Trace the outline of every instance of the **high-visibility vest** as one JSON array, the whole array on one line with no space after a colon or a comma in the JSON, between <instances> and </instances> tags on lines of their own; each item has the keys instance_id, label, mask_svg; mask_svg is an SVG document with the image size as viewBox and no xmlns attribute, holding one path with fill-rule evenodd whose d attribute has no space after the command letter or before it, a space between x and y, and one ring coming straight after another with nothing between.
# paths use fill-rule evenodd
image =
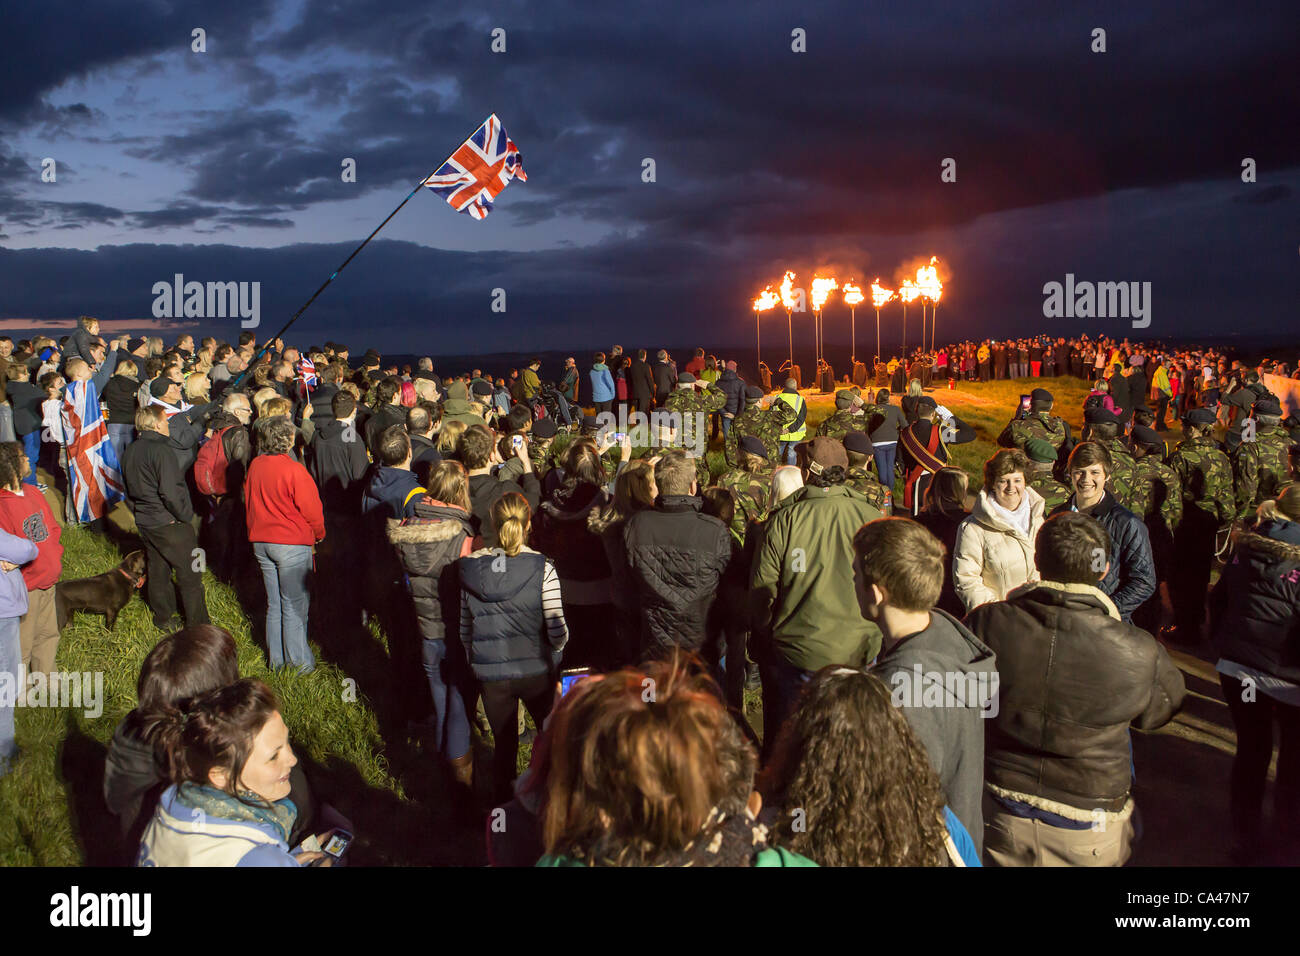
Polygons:
<instances>
[{"instance_id":1,"label":"high-visibility vest","mask_svg":"<svg viewBox=\"0 0 1300 956\"><path fill-rule=\"evenodd\" d=\"M777 400L783 401L791 406L797 416L806 403L801 395L789 393L783 391L776 396ZM797 431L783 433L778 440L785 442L792 441L801 441L806 437L807 425L806 418Z\"/></svg>"}]
</instances>

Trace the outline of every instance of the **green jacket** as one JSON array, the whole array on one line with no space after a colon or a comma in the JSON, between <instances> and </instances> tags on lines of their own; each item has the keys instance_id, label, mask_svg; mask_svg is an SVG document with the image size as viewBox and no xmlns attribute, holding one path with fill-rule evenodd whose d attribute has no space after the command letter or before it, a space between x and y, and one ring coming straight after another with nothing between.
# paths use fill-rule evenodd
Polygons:
<instances>
[{"instance_id":1,"label":"green jacket","mask_svg":"<svg viewBox=\"0 0 1300 956\"><path fill-rule=\"evenodd\" d=\"M828 665L861 666L877 656L883 636L875 625L862 618L855 591L853 537L862 525L882 517L882 513L860 494L842 485L823 488L806 485L771 513L758 539L751 578L752 626L761 653L770 648L781 661L809 672Z\"/></svg>"}]
</instances>

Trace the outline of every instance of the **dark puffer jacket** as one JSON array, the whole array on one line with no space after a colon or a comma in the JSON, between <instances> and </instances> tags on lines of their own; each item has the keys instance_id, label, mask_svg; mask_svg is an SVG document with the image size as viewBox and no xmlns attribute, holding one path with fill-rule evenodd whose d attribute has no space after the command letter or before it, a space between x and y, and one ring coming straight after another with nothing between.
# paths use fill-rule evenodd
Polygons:
<instances>
[{"instance_id":1,"label":"dark puffer jacket","mask_svg":"<svg viewBox=\"0 0 1300 956\"><path fill-rule=\"evenodd\" d=\"M734 417L740 415L744 409L746 384L733 369L724 369L717 380L717 387L726 395L726 402L721 411Z\"/></svg>"},{"instance_id":2,"label":"dark puffer jacket","mask_svg":"<svg viewBox=\"0 0 1300 956\"><path fill-rule=\"evenodd\" d=\"M1111 541L1110 567L1100 586L1102 591L1113 600L1124 622L1131 622L1133 612L1156 592L1157 579L1148 530L1143 520L1119 504L1110 492L1106 491L1102 500L1091 513L1104 527ZM1069 500L1052 511L1053 515L1073 510L1073 495Z\"/></svg>"},{"instance_id":3,"label":"dark puffer jacket","mask_svg":"<svg viewBox=\"0 0 1300 956\"><path fill-rule=\"evenodd\" d=\"M1285 680L1300 683L1300 524L1287 521L1268 521L1238 539L1236 554L1221 576L1210 597L1210 610L1214 642L1222 657L1240 664L1259 669Z\"/></svg>"},{"instance_id":4,"label":"dark puffer jacket","mask_svg":"<svg viewBox=\"0 0 1300 956\"><path fill-rule=\"evenodd\" d=\"M473 532L469 514L463 509L424 496L414 507L414 517L387 520L387 536L395 549L411 593L422 639L443 640L449 636L458 644L460 605L459 581L455 561L471 553Z\"/></svg>"},{"instance_id":5,"label":"dark puffer jacket","mask_svg":"<svg viewBox=\"0 0 1300 956\"><path fill-rule=\"evenodd\" d=\"M543 607L547 559L539 553L526 549L509 557L504 551L484 549L458 561L462 598L461 636L473 674L482 682L557 674L567 632L555 639L549 634Z\"/></svg>"},{"instance_id":6,"label":"dark puffer jacket","mask_svg":"<svg viewBox=\"0 0 1300 956\"><path fill-rule=\"evenodd\" d=\"M1144 631L1121 620L1113 602L1098 589L1089 585L1042 582L1013 591L1006 600L983 605L971 611L964 623L996 653L999 677L998 711L987 727L985 748L986 782L1002 790L1083 810L1122 811L1127 804L1132 779L1129 725L1148 732L1164 725L1178 712L1185 694L1184 679L1162 646Z\"/></svg>"},{"instance_id":7,"label":"dark puffer jacket","mask_svg":"<svg viewBox=\"0 0 1300 956\"><path fill-rule=\"evenodd\" d=\"M624 526L624 543L631 580L635 583L642 613L641 620L642 651L652 656L676 646L698 651L716 632L716 622L711 622L711 611L731 555L730 535L725 525L717 518L701 514L702 500L691 496L662 496L654 509L641 511L628 518Z\"/></svg>"}]
</instances>

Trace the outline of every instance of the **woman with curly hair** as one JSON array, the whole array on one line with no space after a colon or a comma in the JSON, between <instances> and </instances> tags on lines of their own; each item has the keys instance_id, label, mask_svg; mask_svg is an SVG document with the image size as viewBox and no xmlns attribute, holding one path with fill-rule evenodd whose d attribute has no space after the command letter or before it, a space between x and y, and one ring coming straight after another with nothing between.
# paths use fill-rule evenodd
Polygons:
<instances>
[{"instance_id":1,"label":"woman with curly hair","mask_svg":"<svg viewBox=\"0 0 1300 956\"><path fill-rule=\"evenodd\" d=\"M760 787L779 810L772 831L772 843L827 866L981 866L974 844L961 822L945 805L939 780L923 747L899 709L893 705L889 688L879 678L857 669L826 666L806 686L797 709L785 723Z\"/></svg>"},{"instance_id":2,"label":"woman with curly hair","mask_svg":"<svg viewBox=\"0 0 1300 956\"><path fill-rule=\"evenodd\" d=\"M545 793L540 818L544 866L809 866L811 862L793 851L769 847L766 828L755 818L762 801L752 789L757 755L721 701L716 686L684 656L676 652L669 659L581 682L555 712L547 730L549 759L544 769Z\"/></svg>"}]
</instances>

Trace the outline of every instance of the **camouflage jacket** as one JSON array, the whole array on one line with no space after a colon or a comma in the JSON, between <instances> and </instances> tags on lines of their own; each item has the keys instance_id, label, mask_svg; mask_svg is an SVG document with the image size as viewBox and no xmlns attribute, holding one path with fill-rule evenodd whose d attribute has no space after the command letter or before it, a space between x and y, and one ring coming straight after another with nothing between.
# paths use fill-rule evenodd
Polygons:
<instances>
[{"instance_id":1,"label":"camouflage jacket","mask_svg":"<svg viewBox=\"0 0 1300 956\"><path fill-rule=\"evenodd\" d=\"M1044 515L1050 514L1052 510L1064 503L1069 499L1072 492L1068 487L1055 479L1050 467L1040 470L1035 470L1030 477L1029 485L1044 498Z\"/></svg>"},{"instance_id":2,"label":"camouflage jacket","mask_svg":"<svg viewBox=\"0 0 1300 956\"><path fill-rule=\"evenodd\" d=\"M1133 513L1147 520L1153 519L1158 512L1165 526L1172 532L1182 520L1183 504L1180 478L1176 471L1154 454L1149 454L1135 462Z\"/></svg>"},{"instance_id":3,"label":"camouflage jacket","mask_svg":"<svg viewBox=\"0 0 1300 956\"><path fill-rule=\"evenodd\" d=\"M708 444L708 416L721 410L726 402L726 395L715 385L709 384L706 390L691 389L679 387L672 392L663 403L663 410L670 413L679 413L682 417L682 425L678 438L685 446L693 445L702 438L703 444L706 449Z\"/></svg>"},{"instance_id":4,"label":"camouflage jacket","mask_svg":"<svg viewBox=\"0 0 1300 956\"><path fill-rule=\"evenodd\" d=\"M1234 453L1232 461L1235 481L1237 512L1242 518L1251 515L1261 502L1276 496L1290 473L1289 449L1292 444L1291 435L1277 424L1257 428L1253 442L1243 438Z\"/></svg>"},{"instance_id":5,"label":"camouflage jacket","mask_svg":"<svg viewBox=\"0 0 1300 956\"><path fill-rule=\"evenodd\" d=\"M824 436L842 440L845 434L851 431L867 431L868 420L863 410L868 406L864 406L862 410L855 412L851 409L839 409L830 417L823 421L816 432L816 436Z\"/></svg>"},{"instance_id":6,"label":"camouflage jacket","mask_svg":"<svg viewBox=\"0 0 1300 956\"><path fill-rule=\"evenodd\" d=\"M862 469L850 468L846 476L845 485L861 494L869 500L872 505L886 515L892 512L892 490L885 487L873 473Z\"/></svg>"},{"instance_id":7,"label":"camouflage jacket","mask_svg":"<svg viewBox=\"0 0 1300 956\"><path fill-rule=\"evenodd\" d=\"M720 476L715 484L731 493L735 504L735 512L731 527L733 534L743 543L747 530L751 523L760 523L767 518L769 511L768 504L770 500L772 468L768 467L752 474L739 469L730 469Z\"/></svg>"},{"instance_id":8,"label":"camouflage jacket","mask_svg":"<svg viewBox=\"0 0 1300 956\"><path fill-rule=\"evenodd\" d=\"M1231 466L1225 453L1209 438L1182 441L1170 457L1169 464L1179 476L1185 509L1189 504L1213 516L1222 524L1230 523L1236 512Z\"/></svg>"},{"instance_id":9,"label":"camouflage jacket","mask_svg":"<svg viewBox=\"0 0 1300 956\"><path fill-rule=\"evenodd\" d=\"M1136 463L1129 448L1118 438L1112 438L1100 442L1110 454L1112 461L1112 470L1109 483L1113 494L1120 505L1135 513L1139 513L1134 507L1134 471Z\"/></svg>"},{"instance_id":10,"label":"camouflage jacket","mask_svg":"<svg viewBox=\"0 0 1300 956\"><path fill-rule=\"evenodd\" d=\"M725 459L729 467L734 468L738 466L737 452L740 438L746 435L752 435L762 441L767 451L769 460L775 465L779 463L779 437L797 413L785 402L773 402L769 408L763 409L757 403L750 405L734 419L724 446Z\"/></svg>"},{"instance_id":11,"label":"camouflage jacket","mask_svg":"<svg viewBox=\"0 0 1300 956\"><path fill-rule=\"evenodd\" d=\"M1061 418L1044 412L1033 413L1022 419L1013 419L999 437L998 443L1004 447L1014 447L1023 449L1028 441L1035 438L1046 441L1059 451L1069 436L1069 425Z\"/></svg>"}]
</instances>

